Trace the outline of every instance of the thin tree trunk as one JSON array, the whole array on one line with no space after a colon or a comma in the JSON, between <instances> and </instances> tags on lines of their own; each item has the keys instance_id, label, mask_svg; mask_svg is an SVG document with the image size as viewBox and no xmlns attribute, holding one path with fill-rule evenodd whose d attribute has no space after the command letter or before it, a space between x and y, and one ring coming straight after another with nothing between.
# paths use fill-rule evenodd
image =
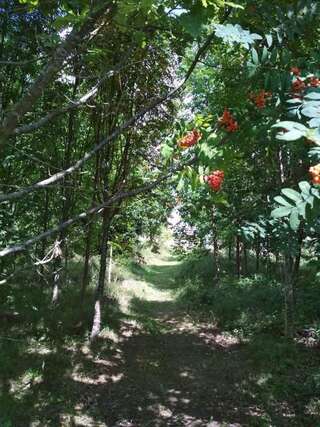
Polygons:
<instances>
[{"instance_id":1,"label":"thin tree trunk","mask_svg":"<svg viewBox=\"0 0 320 427\"><path fill-rule=\"evenodd\" d=\"M43 215L43 232L45 232L49 227L49 190L45 188L45 201ZM44 265L41 264L39 269L40 271L41 281L41 285L42 289L44 287L46 283L45 274L45 269ZM42 242L41 246L40 255L40 259L42 259L45 257L45 253L47 242L45 238Z\"/></svg>"},{"instance_id":2,"label":"thin tree trunk","mask_svg":"<svg viewBox=\"0 0 320 427\"><path fill-rule=\"evenodd\" d=\"M243 242L242 248L243 246L243 271L245 276L249 275L248 274L248 263L247 248L245 244Z\"/></svg>"},{"instance_id":3,"label":"thin tree trunk","mask_svg":"<svg viewBox=\"0 0 320 427\"><path fill-rule=\"evenodd\" d=\"M59 237L60 243L61 256L57 257L54 271L52 303L56 303L58 300L60 284L61 280L62 262L63 254L64 256L64 265L65 269L64 278L66 281L68 261L68 249L66 240L67 234L67 229L63 229L61 232ZM75 128L76 112L72 110L69 114L67 138L65 148L64 169L68 168L71 164L72 152L72 148L75 142ZM61 219L61 223L65 222L68 219L72 204L72 192L70 188L72 181L71 177L65 177L62 183L62 191L63 203ZM79 78L76 78L73 89L73 98L76 94L79 82ZM75 67L75 72L77 71L77 67Z\"/></svg>"},{"instance_id":4,"label":"thin tree trunk","mask_svg":"<svg viewBox=\"0 0 320 427\"><path fill-rule=\"evenodd\" d=\"M92 222L88 222L87 225L85 243L85 247L84 264L83 271L81 288L80 297L80 306L82 310L85 295L89 282L90 259L91 255L91 251L92 233L93 229ZM99 178L100 164L101 157L98 152L96 158L95 174L93 182L93 190L91 206L94 207L96 200L96 195ZM99 138L100 134L100 119L98 122L98 126L96 138Z\"/></svg>"},{"instance_id":5,"label":"thin tree trunk","mask_svg":"<svg viewBox=\"0 0 320 427\"><path fill-rule=\"evenodd\" d=\"M108 278L107 283L110 284L111 282L112 276L112 272L113 258L112 260L113 254L113 248L111 244L110 243L109 256L108 273Z\"/></svg>"},{"instance_id":6,"label":"thin tree trunk","mask_svg":"<svg viewBox=\"0 0 320 427\"><path fill-rule=\"evenodd\" d=\"M241 258L240 237L238 234L236 237L236 272L238 279L241 277Z\"/></svg>"},{"instance_id":7,"label":"thin tree trunk","mask_svg":"<svg viewBox=\"0 0 320 427\"><path fill-rule=\"evenodd\" d=\"M213 240L213 265L214 273L213 284L215 285L218 283L220 276L221 271L219 259L219 247L217 237L216 239L216 235Z\"/></svg>"},{"instance_id":8,"label":"thin tree trunk","mask_svg":"<svg viewBox=\"0 0 320 427\"><path fill-rule=\"evenodd\" d=\"M101 243L100 268L98 282L95 293L94 308L94 313L93 317L92 328L90 336L90 341L94 341L98 336L101 330L101 314L102 308L103 296L105 285L106 272L107 260L107 249L111 219L109 210L105 209L103 215L103 217Z\"/></svg>"},{"instance_id":9,"label":"thin tree trunk","mask_svg":"<svg viewBox=\"0 0 320 427\"><path fill-rule=\"evenodd\" d=\"M215 207L213 207L212 212L212 224L213 244L213 283L214 287L218 283L220 275L219 253L218 235L217 228L217 222L216 211Z\"/></svg>"},{"instance_id":10,"label":"thin tree trunk","mask_svg":"<svg viewBox=\"0 0 320 427\"><path fill-rule=\"evenodd\" d=\"M53 305L57 304L59 297L60 289L59 285L60 279L60 273L62 269L62 255L61 242L57 240L54 244L53 254L54 262L53 281L53 285L52 298L51 302Z\"/></svg>"},{"instance_id":11,"label":"thin tree trunk","mask_svg":"<svg viewBox=\"0 0 320 427\"><path fill-rule=\"evenodd\" d=\"M89 281L89 279L90 259L91 255L92 229L92 222L87 225L86 237L85 242L85 247L84 264L82 278L81 286L80 299L80 306L82 309L84 301L87 287L88 287Z\"/></svg>"},{"instance_id":12,"label":"thin tree trunk","mask_svg":"<svg viewBox=\"0 0 320 427\"><path fill-rule=\"evenodd\" d=\"M293 260L291 255L285 255L284 262L284 287L285 311L284 315L285 319L285 335L289 338L293 338L294 334L294 294L293 271Z\"/></svg>"},{"instance_id":13,"label":"thin tree trunk","mask_svg":"<svg viewBox=\"0 0 320 427\"><path fill-rule=\"evenodd\" d=\"M296 281L299 272L301 259L302 248L304 236L304 225L303 221L301 221L299 226L298 233L298 250L295 258L293 276L294 274L294 280Z\"/></svg>"},{"instance_id":14,"label":"thin tree trunk","mask_svg":"<svg viewBox=\"0 0 320 427\"><path fill-rule=\"evenodd\" d=\"M233 243L229 242L228 249L228 259L230 263L232 259L232 244Z\"/></svg>"}]
</instances>

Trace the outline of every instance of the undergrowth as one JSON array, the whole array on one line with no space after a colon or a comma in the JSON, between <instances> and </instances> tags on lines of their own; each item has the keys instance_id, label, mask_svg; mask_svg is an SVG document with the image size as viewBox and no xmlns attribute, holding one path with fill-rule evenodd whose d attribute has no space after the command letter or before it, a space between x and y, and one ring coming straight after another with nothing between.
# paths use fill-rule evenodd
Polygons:
<instances>
[{"instance_id":1,"label":"undergrowth","mask_svg":"<svg viewBox=\"0 0 320 427\"><path fill-rule=\"evenodd\" d=\"M189 310L199 310L208 314L223 329L238 333L243 336L249 336L253 334L270 333L282 336L284 328L284 303L283 286L280 280L273 274L258 274L238 279L232 274L223 273L218 283L213 280L214 274L212 258L209 254L202 257L192 257L185 262L177 280L179 284L178 301ZM305 264L301 272L296 288L295 326L298 331L304 328L311 328L320 335L320 289L319 277ZM226 260L221 263L227 265Z\"/></svg>"}]
</instances>

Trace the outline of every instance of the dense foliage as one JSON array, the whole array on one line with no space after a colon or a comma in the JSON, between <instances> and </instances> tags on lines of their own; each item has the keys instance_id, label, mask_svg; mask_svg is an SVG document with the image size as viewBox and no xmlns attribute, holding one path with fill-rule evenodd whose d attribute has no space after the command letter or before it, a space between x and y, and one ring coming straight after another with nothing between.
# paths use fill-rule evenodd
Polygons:
<instances>
[{"instance_id":1,"label":"dense foliage","mask_svg":"<svg viewBox=\"0 0 320 427\"><path fill-rule=\"evenodd\" d=\"M35 323L28 332L54 340L61 332L60 325L76 301L71 323L94 343L108 319L104 316L114 302L105 299L106 285L110 286L113 257L120 263L143 263L142 251L149 245L156 254L159 250L159 240L170 216L176 255L190 262L179 277L181 301L186 307L211 313L213 321L246 337L272 331L292 339L305 327L315 326L320 318L310 296L317 288L315 267L319 262L320 158L320 56L318 47L320 16L320 5L314 0L229 1L225 0L92 0L4 0L0 6L0 233L0 293L3 298L3 319L11 318L18 311L28 311ZM49 307L53 314L48 321L39 326ZM194 264L200 273L194 274L190 269ZM306 279L313 285L304 289Z\"/></svg>"}]
</instances>

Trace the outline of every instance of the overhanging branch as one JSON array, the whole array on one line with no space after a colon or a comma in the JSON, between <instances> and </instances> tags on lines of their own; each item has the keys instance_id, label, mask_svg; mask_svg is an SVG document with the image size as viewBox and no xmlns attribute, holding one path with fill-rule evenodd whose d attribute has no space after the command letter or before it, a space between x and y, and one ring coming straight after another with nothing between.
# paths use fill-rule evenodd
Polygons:
<instances>
[{"instance_id":1,"label":"overhanging branch","mask_svg":"<svg viewBox=\"0 0 320 427\"><path fill-rule=\"evenodd\" d=\"M161 97L156 98L150 105L141 110L129 119L111 134L110 136L103 139L90 151L73 165L67 169L59 172L46 179L12 193L0 195L0 202L15 200L31 192L45 188L61 180L66 176L71 174L81 167L101 149L120 135L137 121L163 103L177 96L184 87L200 59L206 52L215 36L214 32L209 35L206 41L198 50L182 82L173 90Z\"/></svg>"},{"instance_id":2,"label":"overhanging branch","mask_svg":"<svg viewBox=\"0 0 320 427\"><path fill-rule=\"evenodd\" d=\"M114 7L114 3L110 2L91 13L79 30L74 29L57 48L51 60L37 78L23 97L13 107L6 115L0 128L0 144L5 143L10 136L13 135L18 123L25 115L27 113L31 111L34 104L42 94L44 89L48 86L62 67L64 62L69 55L93 30L97 20L105 13L110 13Z\"/></svg>"},{"instance_id":3,"label":"overhanging branch","mask_svg":"<svg viewBox=\"0 0 320 427\"><path fill-rule=\"evenodd\" d=\"M59 232L82 220L84 220L102 210L111 206L116 202L133 197L140 194L150 191L164 181L172 177L173 174L192 164L197 160L194 157L184 164L173 167L171 169L167 174L162 175L146 185L126 191L117 193L101 204L86 211L81 213L74 217L62 223L58 226L33 237L18 245L7 247L0 251L0 258L5 256L24 251L30 246Z\"/></svg>"}]
</instances>

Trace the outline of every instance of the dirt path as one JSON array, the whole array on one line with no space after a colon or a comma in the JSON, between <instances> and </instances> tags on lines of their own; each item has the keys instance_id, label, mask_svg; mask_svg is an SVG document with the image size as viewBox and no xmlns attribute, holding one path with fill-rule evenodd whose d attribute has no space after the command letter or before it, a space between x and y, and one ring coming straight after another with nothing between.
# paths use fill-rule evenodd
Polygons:
<instances>
[{"instance_id":1,"label":"dirt path","mask_svg":"<svg viewBox=\"0 0 320 427\"><path fill-rule=\"evenodd\" d=\"M82 331L76 327L77 304L70 306L71 294L66 294L67 305L61 305L59 312L40 312L35 322L34 312L27 307L26 320L18 328L4 329L1 336L9 336L10 340L2 342L0 357L0 427L171 427L225 427L229 426L286 427L312 427L320 425L320 400L317 386L319 365L319 350L287 342L282 336L263 334L253 335L244 343L240 343L236 337L218 329L213 321L188 314L177 302L175 290L178 282L174 279L182 266L170 257L167 250L160 254L148 257L145 265L132 267L124 272L125 281L115 286L117 298L108 297L104 308L103 331L99 340L91 347L85 344L86 325ZM42 301L42 292L38 301L36 293L31 307ZM91 318L91 307L88 303L88 322ZM27 303L23 298L21 307Z\"/></svg>"},{"instance_id":2,"label":"dirt path","mask_svg":"<svg viewBox=\"0 0 320 427\"><path fill-rule=\"evenodd\" d=\"M90 400L79 405L79 410L89 415L74 417L75 425L110 426L114 427L159 426L240 426L238 420L252 419L256 409L252 397L241 390L241 385L248 375L238 341L233 337L220 333L214 326L199 320L195 321L177 306L173 290L175 273L179 267L178 263L162 256L141 269L142 280L130 279L124 281L120 295L121 305L132 317L122 322L117 336L107 333L101 340L92 361L96 366L94 378L88 379L79 375L73 379L82 382L89 381L87 394Z\"/></svg>"}]
</instances>

